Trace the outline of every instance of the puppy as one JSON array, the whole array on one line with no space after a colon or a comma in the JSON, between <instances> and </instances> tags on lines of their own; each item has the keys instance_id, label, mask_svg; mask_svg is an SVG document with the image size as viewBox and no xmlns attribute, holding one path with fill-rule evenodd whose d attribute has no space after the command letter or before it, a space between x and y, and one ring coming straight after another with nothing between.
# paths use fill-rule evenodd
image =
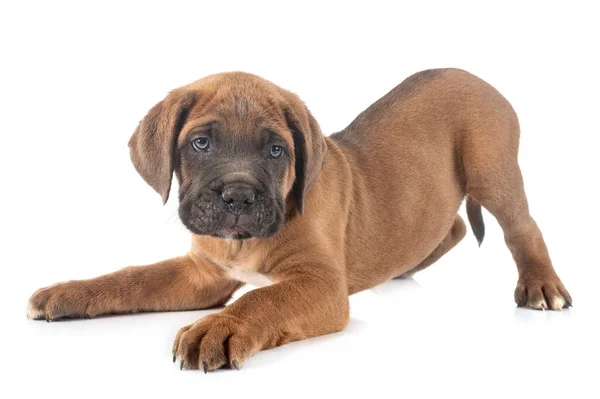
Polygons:
<instances>
[{"instance_id":1,"label":"puppy","mask_svg":"<svg viewBox=\"0 0 600 399\"><path fill-rule=\"evenodd\" d=\"M240 72L212 75L175 90L149 111L129 140L133 164L144 180L168 201L173 172L179 181L180 219L193 234L191 249L186 255L147 266L126 268L91 280L66 282L36 291L28 303L29 318L53 320L138 311L178 311L223 306L244 282L263 287L249 292L222 310L181 329L174 340L173 355L181 360L181 367L211 371L224 366L239 369L255 352L290 342L342 330L349 321L348 296L399 276L409 276L431 265L464 238L466 227L457 210L466 197L468 219L480 245L484 235L481 205L490 211L499 222L520 274L514 296L518 306L556 310L571 306L571 298L553 268L541 232L530 215L517 158L520 131L517 117L508 101L490 85L465 71L454 69L425 70L410 77L364 111L344 130L325 138L315 119L297 96L257 76Z\"/></svg>"}]
</instances>

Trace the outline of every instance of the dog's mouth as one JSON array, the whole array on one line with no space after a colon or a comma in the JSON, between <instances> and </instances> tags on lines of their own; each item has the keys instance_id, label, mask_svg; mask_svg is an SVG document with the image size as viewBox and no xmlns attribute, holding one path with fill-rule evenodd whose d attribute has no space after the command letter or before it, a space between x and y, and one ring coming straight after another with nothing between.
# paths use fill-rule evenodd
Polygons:
<instances>
[{"instance_id":1,"label":"dog's mouth","mask_svg":"<svg viewBox=\"0 0 600 399\"><path fill-rule=\"evenodd\" d=\"M264 198L256 201L242 212L232 212L224 201L220 197L215 198L209 194L197 196L194 200L182 202L179 211L181 221L192 233L230 240L243 240L252 238L265 239L274 236L280 229L285 216L285 206L282 200Z\"/></svg>"}]
</instances>

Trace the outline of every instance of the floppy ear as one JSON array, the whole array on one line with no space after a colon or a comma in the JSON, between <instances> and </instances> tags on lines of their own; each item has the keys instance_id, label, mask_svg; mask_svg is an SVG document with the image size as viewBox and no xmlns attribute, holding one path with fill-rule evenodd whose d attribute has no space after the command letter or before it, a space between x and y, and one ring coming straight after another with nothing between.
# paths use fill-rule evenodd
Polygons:
<instances>
[{"instance_id":1,"label":"floppy ear","mask_svg":"<svg viewBox=\"0 0 600 399\"><path fill-rule=\"evenodd\" d=\"M287 124L292 133L295 151L295 181L292 190L296 207L299 213L302 214L304 206L304 199L309 189L317 178L321 168L326 149L326 144L325 139L317 122L305 105L299 99L295 105L284 108L284 111Z\"/></svg>"},{"instance_id":2,"label":"floppy ear","mask_svg":"<svg viewBox=\"0 0 600 399\"><path fill-rule=\"evenodd\" d=\"M161 195L164 204L168 201L174 167L174 160L178 136L187 118L188 113L195 101L195 94L191 92L182 93L178 92L171 92L165 99L154 106L139 124L129 141L131 159L136 169L145 181Z\"/></svg>"}]
</instances>

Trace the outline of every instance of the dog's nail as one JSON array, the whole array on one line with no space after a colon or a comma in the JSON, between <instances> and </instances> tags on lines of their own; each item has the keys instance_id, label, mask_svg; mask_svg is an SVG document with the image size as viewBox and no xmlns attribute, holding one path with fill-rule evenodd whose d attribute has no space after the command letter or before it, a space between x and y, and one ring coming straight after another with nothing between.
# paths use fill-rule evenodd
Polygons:
<instances>
[{"instance_id":1,"label":"dog's nail","mask_svg":"<svg viewBox=\"0 0 600 399\"><path fill-rule=\"evenodd\" d=\"M50 322L50 319L47 315L46 318L45 318L48 323Z\"/></svg>"},{"instance_id":2,"label":"dog's nail","mask_svg":"<svg viewBox=\"0 0 600 399\"><path fill-rule=\"evenodd\" d=\"M180 370L183 370L184 366L184 362L183 359L180 363Z\"/></svg>"},{"instance_id":3,"label":"dog's nail","mask_svg":"<svg viewBox=\"0 0 600 399\"><path fill-rule=\"evenodd\" d=\"M203 369L205 374L207 374L208 370L208 364L205 362L203 362Z\"/></svg>"},{"instance_id":4,"label":"dog's nail","mask_svg":"<svg viewBox=\"0 0 600 399\"><path fill-rule=\"evenodd\" d=\"M233 361L232 364L235 369L239 371L240 369L239 365L238 365L237 361Z\"/></svg>"},{"instance_id":5,"label":"dog's nail","mask_svg":"<svg viewBox=\"0 0 600 399\"><path fill-rule=\"evenodd\" d=\"M177 362L176 361L176 354L173 354L173 363Z\"/></svg>"}]
</instances>

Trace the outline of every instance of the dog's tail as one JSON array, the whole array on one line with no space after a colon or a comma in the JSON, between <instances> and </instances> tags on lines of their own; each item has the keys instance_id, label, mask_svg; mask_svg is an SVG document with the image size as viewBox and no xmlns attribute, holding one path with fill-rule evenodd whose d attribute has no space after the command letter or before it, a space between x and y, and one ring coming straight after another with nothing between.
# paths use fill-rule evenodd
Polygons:
<instances>
[{"instance_id":1,"label":"dog's tail","mask_svg":"<svg viewBox=\"0 0 600 399\"><path fill-rule=\"evenodd\" d=\"M470 196L467 196L466 205L467 214L470 225L480 247L485 235L485 227L482 212L481 205L477 202Z\"/></svg>"}]
</instances>

